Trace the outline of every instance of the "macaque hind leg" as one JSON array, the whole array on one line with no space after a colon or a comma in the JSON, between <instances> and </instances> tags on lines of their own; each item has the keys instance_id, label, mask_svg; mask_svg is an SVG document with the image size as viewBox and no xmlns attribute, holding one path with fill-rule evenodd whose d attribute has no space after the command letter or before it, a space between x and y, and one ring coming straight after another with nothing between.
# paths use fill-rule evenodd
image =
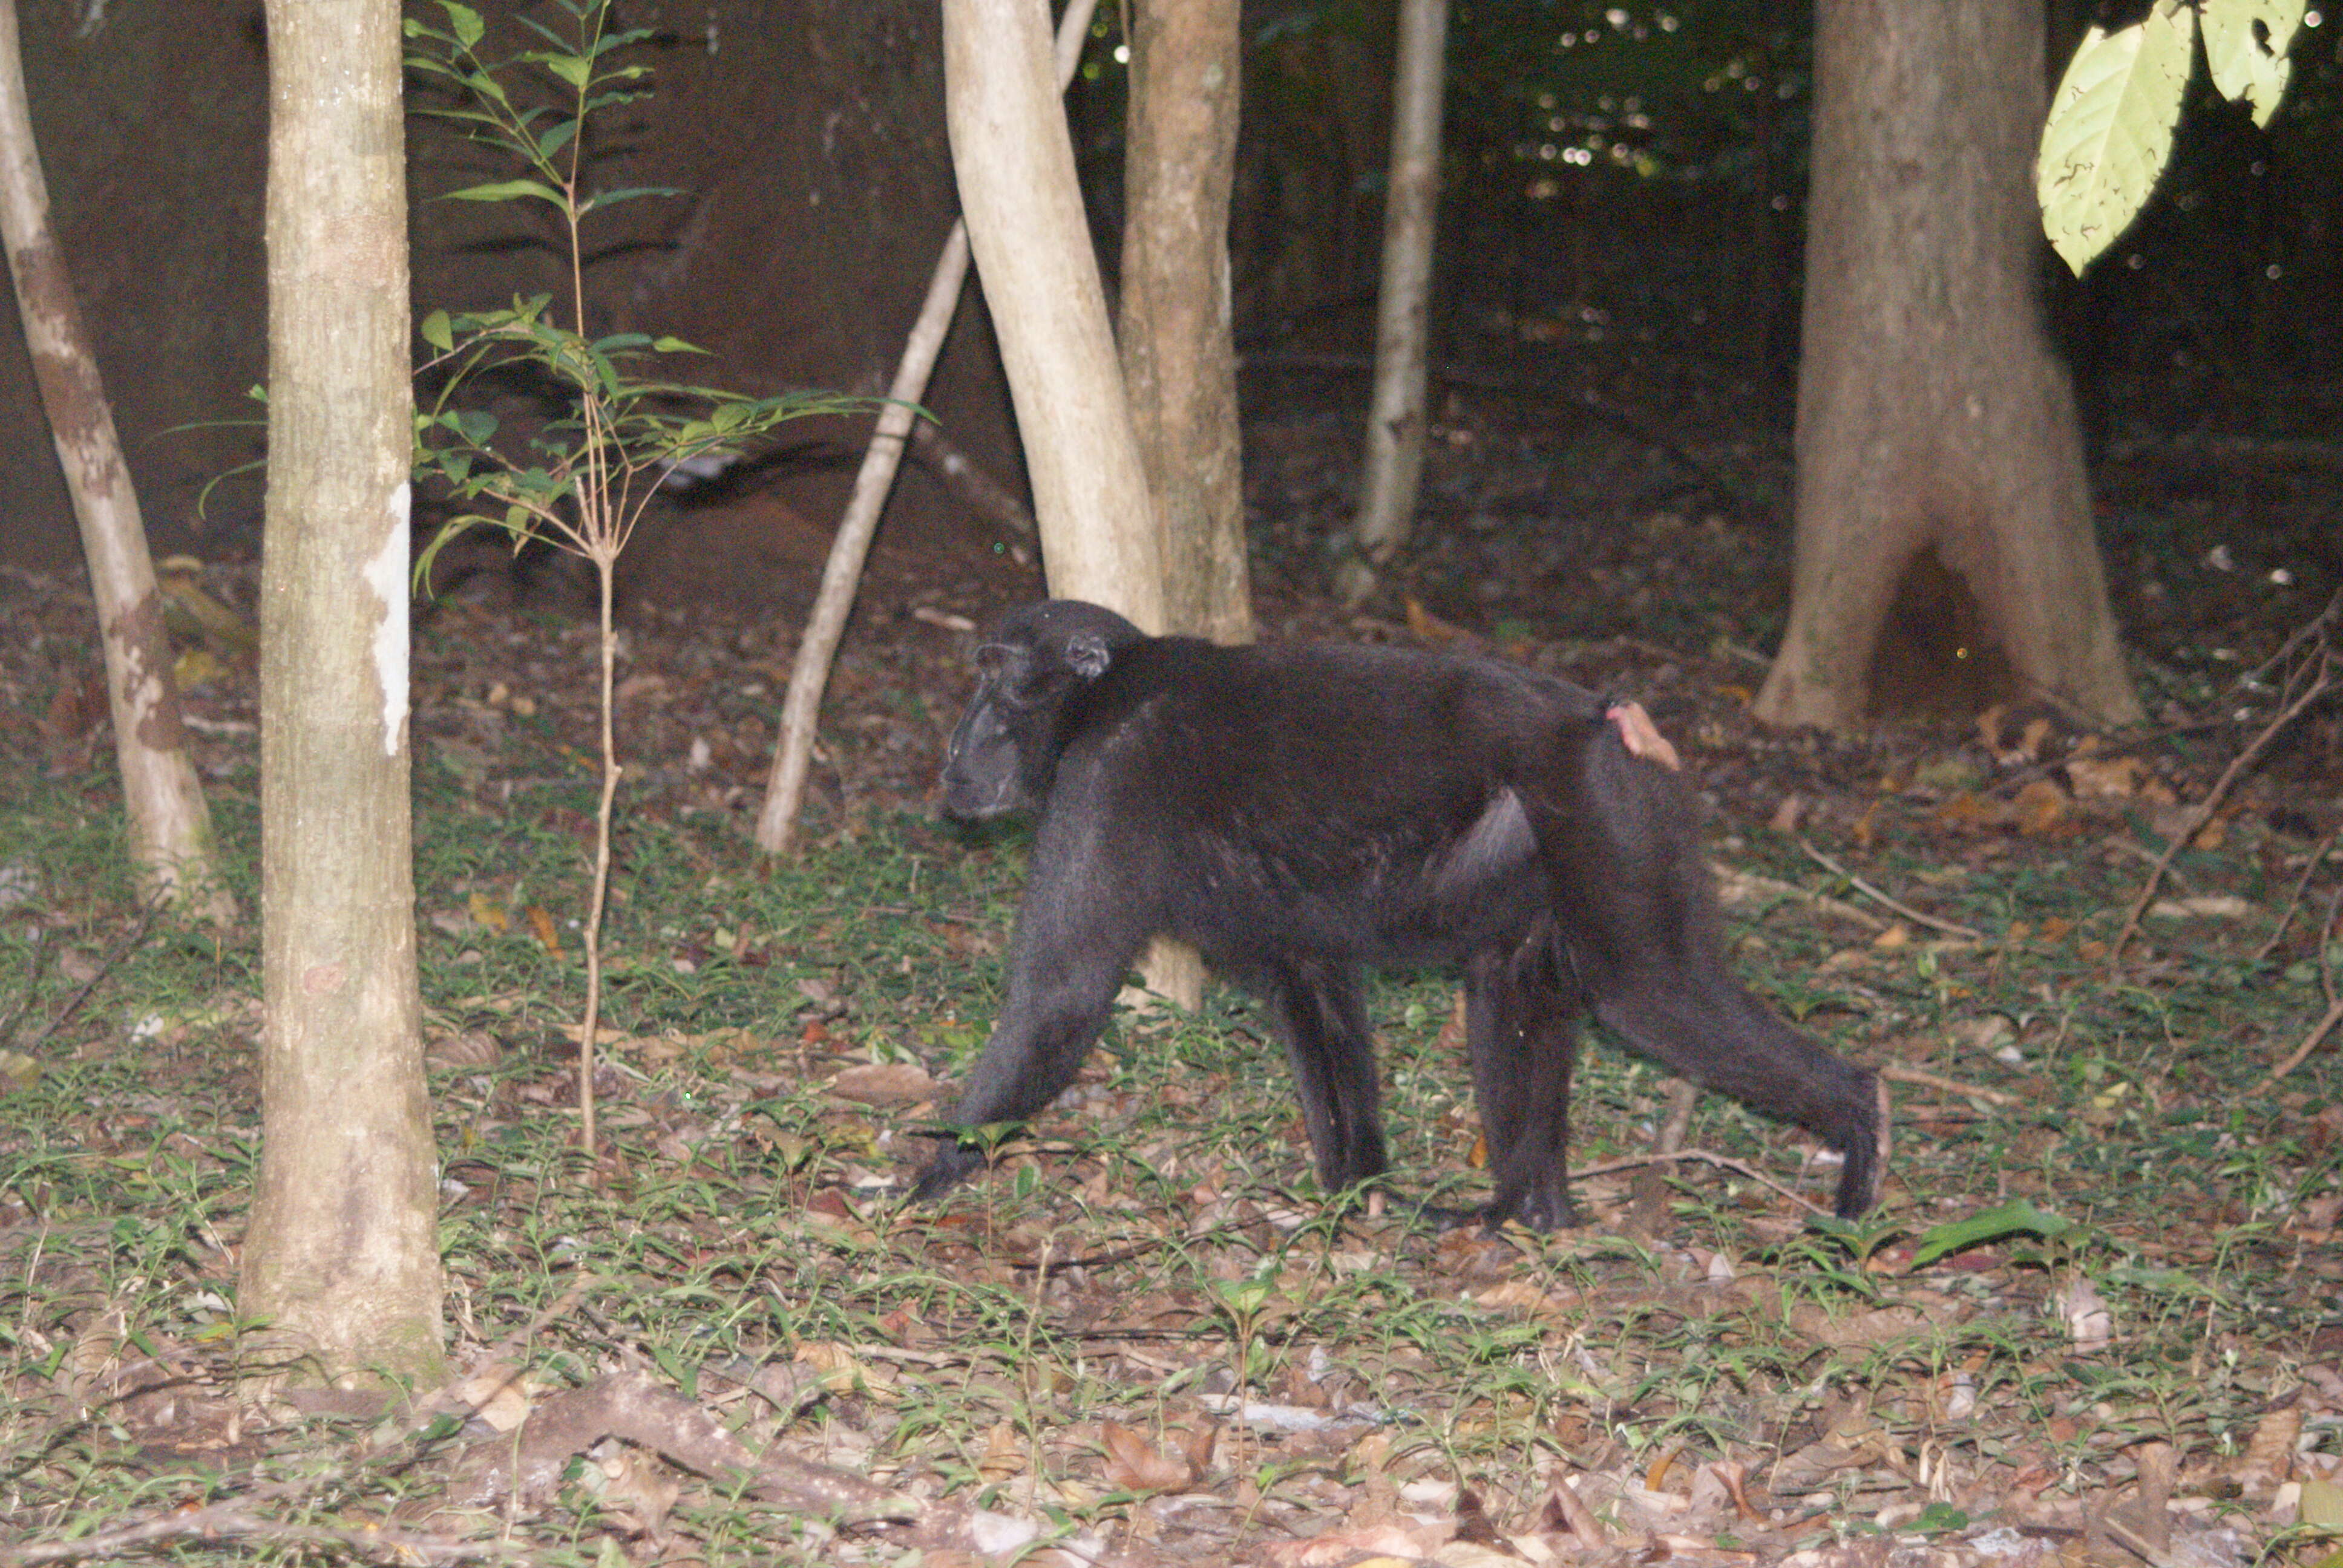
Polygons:
<instances>
[{"instance_id":1,"label":"macaque hind leg","mask_svg":"<svg viewBox=\"0 0 2343 1568\"><path fill-rule=\"evenodd\" d=\"M1582 752L1583 781L1576 811L1563 813L1533 805L1533 819L1552 886L1565 963L1591 1000L1595 1018L1631 1047L1701 1086L1725 1093L1761 1113L1804 1128L1839 1151L1845 1161L1835 1207L1843 1217L1859 1216L1877 1200L1887 1143L1884 1094L1874 1074L1833 1054L1774 1015L1733 980L1725 969L1708 874L1699 856L1689 799L1670 774L1634 759L1607 734Z\"/></svg>"},{"instance_id":2,"label":"macaque hind leg","mask_svg":"<svg viewBox=\"0 0 2343 1568\"><path fill-rule=\"evenodd\" d=\"M1572 1225L1577 1218L1567 1188L1568 1106L1578 1043L1577 1020L1582 1002L1556 970L1552 930L1541 921L1528 940L1511 951L1497 949L1474 956L1465 975L1467 1034L1480 1116L1495 1190L1483 1220L1493 1230L1513 1219L1540 1231Z\"/></svg>"},{"instance_id":3,"label":"macaque hind leg","mask_svg":"<svg viewBox=\"0 0 2343 1568\"><path fill-rule=\"evenodd\" d=\"M1276 967L1267 987L1272 1023L1293 1069L1321 1182L1329 1195L1386 1172L1388 1162L1380 1123L1379 1093L1371 1032L1364 1014L1358 972L1351 966L1313 960L1291 960Z\"/></svg>"},{"instance_id":4,"label":"macaque hind leg","mask_svg":"<svg viewBox=\"0 0 2343 1568\"><path fill-rule=\"evenodd\" d=\"M1640 975L1635 982L1596 1001L1595 1017L1636 1050L1704 1088L1724 1093L1766 1115L1805 1128L1841 1152L1845 1161L1834 1207L1841 1218L1857 1218L1876 1201L1886 1151L1884 1092L1874 1074L1833 1054L1785 1024L1724 975Z\"/></svg>"}]
</instances>

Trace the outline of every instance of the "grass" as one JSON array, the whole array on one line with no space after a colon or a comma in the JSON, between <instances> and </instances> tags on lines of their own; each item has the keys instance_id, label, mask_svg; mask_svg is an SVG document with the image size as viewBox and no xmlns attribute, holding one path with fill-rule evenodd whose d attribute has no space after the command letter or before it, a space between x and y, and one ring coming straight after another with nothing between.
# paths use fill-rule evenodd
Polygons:
<instances>
[{"instance_id":1,"label":"grass","mask_svg":"<svg viewBox=\"0 0 2343 1568\"><path fill-rule=\"evenodd\" d=\"M1102 1543L1121 1561L1268 1562L1320 1534L1391 1556L1528 1538L1578 1549L1551 1499L1567 1487L1618 1549L1841 1553L1875 1538L1957 1546L2004 1524L2116 1556L2154 1443L2177 1452L2176 1528L2232 1542L2228 1561L2317 1562L2332 1546L2275 1507L2272 1455L2294 1482L2343 1483L2343 1068L2332 1045L2269 1094L2251 1086L2321 1005L2316 952L2251 956L2291 882L2283 840L2242 829L2182 874L2255 902L2246 921L2166 923L2119 983L2093 958L2139 867L2084 842L1949 841L1892 801L1860 871L1986 933L1985 942L1881 941L1789 899L1733 911L1740 970L1837 1049L1941 1080L1900 1086L1895 1186L1883 1221L1817 1231L1772 1188L1728 1170L1676 1167L1656 1234L1623 1234L1629 1175L1583 1182L1587 1231L1491 1238L1415 1224L1413 1200L1468 1202L1484 1188L1447 985L1401 976L1375 991L1399 1187L1379 1213L1316 1191L1286 1073L1252 1003L1220 992L1195 1016L1123 1016L1066 1101L1005 1148L996 1171L929 1211L903 1211L890 1193L923 1109L842 1099L829 1085L848 1069L964 1070L990 1026L1024 849L1015 836L969 843L911 814L848 813L802 861L759 867L731 815L656 774L621 805L602 1080L613 1174L589 1186L567 1148L589 775L549 719L509 726L493 754L418 749L417 878L452 1345L470 1371L493 1349L520 1376L511 1416L633 1370L748 1442L904 1490L930 1508L979 1504ZM332 1411L241 1402L233 1271L255 1161L256 942L138 925L105 772L0 751L0 867L30 892L0 915L0 1560L197 1505L231 1505L234 1531L110 1546L192 1561L515 1555L549 1563L892 1561L901 1548L663 1460L643 1442L579 1445L544 1490L510 1503L464 1491L493 1411L425 1437ZM1580 1163L1643 1149L1664 1094L1651 1069L1598 1048L1577 1091ZM1795 1136L1707 1099L1690 1141L1819 1201L1830 1186ZM250 771L226 759L212 799L247 910L256 817ZM1918 1261L1940 1227L2022 1199L2055 1220ZM1726 858L1774 879L1846 897L1779 835L1752 835Z\"/></svg>"}]
</instances>

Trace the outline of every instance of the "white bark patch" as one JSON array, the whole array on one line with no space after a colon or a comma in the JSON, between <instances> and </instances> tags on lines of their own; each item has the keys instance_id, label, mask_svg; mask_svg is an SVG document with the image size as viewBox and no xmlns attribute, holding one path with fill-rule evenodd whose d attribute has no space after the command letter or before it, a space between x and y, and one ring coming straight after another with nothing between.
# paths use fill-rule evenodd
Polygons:
<instances>
[{"instance_id":1,"label":"white bark patch","mask_svg":"<svg viewBox=\"0 0 2343 1568\"><path fill-rule=\"evenodd\" d=\"M373 650L382 702L386 757L398 756L408 700L409 640L410 618L406 599L410 545L410 487L402 481L391 495L387 537L381 550L365 568L365 578L381 600L383 616L374 635Z\"/></svg>"}]
</instances>

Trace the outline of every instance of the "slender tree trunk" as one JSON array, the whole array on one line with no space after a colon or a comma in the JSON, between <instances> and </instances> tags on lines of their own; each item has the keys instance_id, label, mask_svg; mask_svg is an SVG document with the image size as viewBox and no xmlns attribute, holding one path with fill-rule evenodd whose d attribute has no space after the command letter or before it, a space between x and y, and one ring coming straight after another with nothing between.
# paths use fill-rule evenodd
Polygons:
<instances>
[{"instance_id":1,"label":"slender tree trunk","mask_svg":"<svg viewBox=\"0 0 2343 1568\"><path fill-rule=\"evenodd\" d=\"M1389 562L1407 541L1419 491L1425 441L1430 285L1438 204L1447 0L1401 0L1382 277L1378 299L1376 367L1369 415L1362 501L1355 531L1360 557L1341 586L1346 598L1360 598L1373 587L1373 568Z\"/></svg>"},{"instance_id":2,"label":"slender tree trunk","mask_svg":"<svg viewBox=\"0 0 2343 1568\"><path fill-rule=\"evenodd\" d=\"M2104 722L2135 721L2142 713L2123 667L2099 563L2070 387L2048 349L2036 296L2039 231L2029 172L2045 100L2041 5L2032 0L1822 0L1817 11L1817 89L1796 452L1795 588L1787 631L1755 710L1769 723L1852 727L1875 705L1883 630L1909 573L1920 598L1956 599L1967 628L1942 658L2003 664L2018 689L2037 689Z\"/></svg>"},{"instance_id":3,"label":"slender tree trunk","mask_svg":"<svg viewBox=\"0 0 2343 1568\"><path fill-rule=\"evenodd\" d=\"M1238 0L1136 0L1128 9L1131 50L1120 337L1122 372L1161 537L1167 628L1229 644L1252 638L1232 316L1228 234L1242 72Z\"/></svg>"},{"instance_id":4,"label":"slender tree trunk","mask_svg":"<svg viewBox=\"0 0 2343 1568\"><path fill-rule=\"evenodd\" d=\"M1105 605L1152 633L1163 628L1158 538L1080 194L1069 134L1052 69L1047 0L943 0L947 121L956 173L976 264L997 329L1031 482L1051 592Z\"/></svg>"},{"instance_id":5,"label":"slender tree trunk","mask_svg":"<svg viewBox=\"0 0 2343 1568\"><path fill-rule=\"evenodd\" d=\"M208 808L187 753L169 645L138 503L61 248L54 232L26 97L15 0L0 0L0 245L5 246L32 363L79 528L98 614L131 852L147 892L224 923L235 919L236 902L217 877Z\"/></svg>"},{"instance_id":6,"label":"slender tree trunk","mask_svg":"<svg viewBox=\"0 0 2343 1568\"><path fill-rule=\"evenodd\" d=\"M1126 9L1131 45L1121 296L1121 367L1160 535L1167 629L1232 644L1253 638L1236 394L1228 235L1242 76L1239 0L1137 0ZM1201 1003L1205 968L1198 952L1184 944L1158 940L1142 965L1145 988L1191 1010Z\"/></svg>"},{"instance_id":7,"label":"slender tree trunk","mask_svg":"<svg viewBox=\"0 0 2343 1568\"><path fill-rule=\"evenodd\" d=\"M435 1380L442 1372L441 1278L435 1236L435 1153L419 1045L408 797L408 468L412 435L397 0L266 0L271 110L266 223L270 341L269 451L261 619L264 990L263 1159L242 1268L242 1311L281 1343L310 1357L309 1375Z\"/></svg>"}]
</instances>

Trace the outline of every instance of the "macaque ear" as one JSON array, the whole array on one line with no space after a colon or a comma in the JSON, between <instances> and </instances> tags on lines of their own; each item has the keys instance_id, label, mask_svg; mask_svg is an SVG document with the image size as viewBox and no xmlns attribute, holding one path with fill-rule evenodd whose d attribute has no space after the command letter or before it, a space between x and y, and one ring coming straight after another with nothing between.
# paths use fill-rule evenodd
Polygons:
<instances>
[{"instance_id":1,"label":"macaque ear","mask_svg":"<svg viewBox=\"0 0 2343 1568\"><path fill-rule=\"evenodd\" d=\"M1110 649L1103 638L1093 633L1081 633L1069 638L1065 651L1065 664L1072 673L1085 679L1095 679L1105 672L1111 662Z\"/></svg>"}]
</instances>

